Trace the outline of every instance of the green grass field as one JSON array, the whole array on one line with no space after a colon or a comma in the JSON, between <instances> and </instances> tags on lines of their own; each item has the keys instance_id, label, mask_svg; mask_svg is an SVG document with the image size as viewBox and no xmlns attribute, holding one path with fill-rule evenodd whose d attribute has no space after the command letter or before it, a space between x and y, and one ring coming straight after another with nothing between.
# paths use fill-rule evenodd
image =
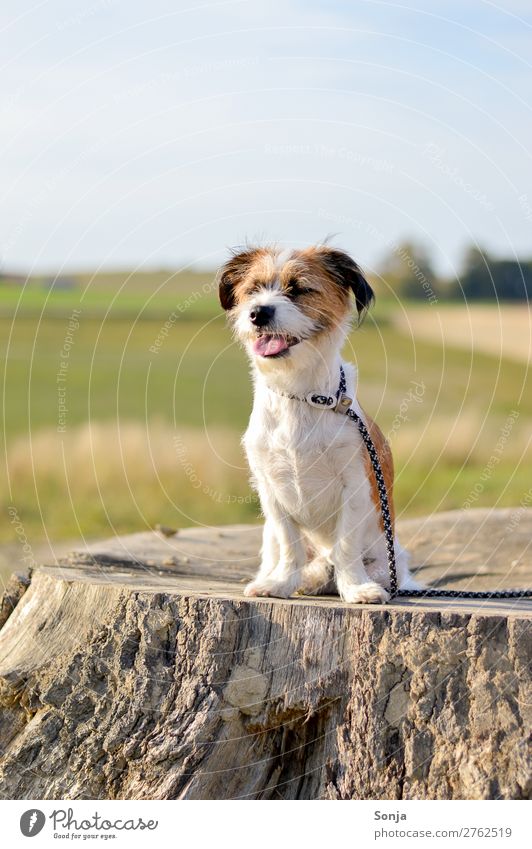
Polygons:
<instances>
[{"instance_id":1,"label":"green grass field","mask_svg":"<svg viewBox=\"0 0 532 849\"><path fill-rule=\"evenodd\" d=\"M164 319L175 310L201 318L206 313L211 315L217 303L214 272L189 272L177 274L162 271L147 273L108 272L95 275L79 274L67 279L67 289L57 284L50 286L50 280L43 278L34 278L26 285L7 282L0 284L0 316L10 318L17 314L35 317L43 315L50 318L63 316L75 307L86 317L103 318L109 315L116 317L124 314L128 317Z\"/></svg>"},{"instance_id":2,"label":"green grass field","mask_svg":"<svg viewBox=\"0 0 532 849\"><path fill-rule=\"evenodd\" d=\"M125 275L93 281L82 298L83 288L49 292L41 286L30 287L21 298L18 286L0 287L0 345L5 363L3 390L5 453L0 472L3 515L14 506L30 540L90 537L140 530L157 522L179 526L256 520L259 507L248 486L248 475L238 440L250 412L251 394L246 358L230 336L212 290L212 274L192 274L173 280L163 273L138 280L117 296ZM350 338L346 352L360 367L360 400L390 436L397 465L396 499L399 515L416 515L464 506L518 505L529 488L531 392L526 364L413 338L389 321L395 306L386 302ZM13 525L9 521L2 523L1 540L14 540ZM74 324L68 322L73 310L80 310Z\"/></svg>"}]
</instances>

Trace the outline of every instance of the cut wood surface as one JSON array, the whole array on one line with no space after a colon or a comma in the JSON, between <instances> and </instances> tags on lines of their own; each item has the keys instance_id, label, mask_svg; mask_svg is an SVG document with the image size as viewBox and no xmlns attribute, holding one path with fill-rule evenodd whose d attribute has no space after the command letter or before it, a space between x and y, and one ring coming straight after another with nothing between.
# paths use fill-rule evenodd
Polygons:
<instances>
[{"instance_id":1,"label":"cut wood surface","mask_svg":"<svg viewBox=\"0 0 532 849\"><path fill-rule=\"evenodd\" d=\"M0 633L0 793L4 798L259 799L529 798L531 791L529 750L531 692L529 674L532 602L523 600L402 600L386 606L347 605L336 598L246 599L241 591L257 565L261 528L250 526L139 533L99 543L14 579L2 608L6 621ZM458 511L399 523L400 533L423 582L457 588L494 589L532 585L532 510Z\"/></svg>"}]
</instances>

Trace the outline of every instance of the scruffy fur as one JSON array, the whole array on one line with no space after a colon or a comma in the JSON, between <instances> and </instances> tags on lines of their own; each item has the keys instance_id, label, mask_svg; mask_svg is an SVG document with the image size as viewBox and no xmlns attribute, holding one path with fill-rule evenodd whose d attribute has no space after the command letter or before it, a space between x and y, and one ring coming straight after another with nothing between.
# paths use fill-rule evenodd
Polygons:
<instances>
[{"instance_id":1,"label":"scruffy fur","mask_svg":"<svg viewBox=\"0 0 532 849\"><path fill-rule=\"evenodd\" d=\"M275 248L250 248L232 256L219 273L219 295L237 336L251 358L255 403L243 441L265 518L260 568L254 580L245 588L245 595L288 597L297 591L312 594L337 589L344 602L383 603L389 599L388 568L378 496L367 452L355 425L345 415L313 407L278 393L303 397L312 392L335 395L342 363L347 377L347 393L368 427L379 454L393 516L393 465L390 449L379 427L361 410L357 400L357 376L355 366L342 361L340 352L350 323L354 302L360 318L373 301L373 292L357 264L345 253L325 245L284 252ZM409 573L407 555L396 539L395 544L399 588L416 587ZM264 346L270 342L281 351L273 356L264 355ZM264 323L257 325L259 313Z\"/></svg>"}]
</instances>

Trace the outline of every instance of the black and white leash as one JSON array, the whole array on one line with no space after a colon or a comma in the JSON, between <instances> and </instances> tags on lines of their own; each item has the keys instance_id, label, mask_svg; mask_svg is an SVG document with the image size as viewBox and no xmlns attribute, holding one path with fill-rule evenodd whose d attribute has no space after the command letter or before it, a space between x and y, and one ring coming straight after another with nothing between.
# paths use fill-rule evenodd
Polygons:
<instances>
[{"instance_id":1,"label":"black and white leash","mask_svg":"<svg viewBox=\"0 0 532 849\"><path fill-rule=\"evenodd\" d=\"M364 422L351 406L353 400L346 394L347 388L344 366L340 366L340 382L335 397L311 392L305 397L280 393L289 399L303 401L316 408L330 409L345 415L356 424L370 458L378 490L386 544L391 598L406 597L434 598L439 597L488 599L492 598L503 599L532 597L532 589L488 591L476 591L441 589L399 590L397 584L397 577L394 542L394 536L386 486L376 448Z\"/></svg>"}]
</instances>

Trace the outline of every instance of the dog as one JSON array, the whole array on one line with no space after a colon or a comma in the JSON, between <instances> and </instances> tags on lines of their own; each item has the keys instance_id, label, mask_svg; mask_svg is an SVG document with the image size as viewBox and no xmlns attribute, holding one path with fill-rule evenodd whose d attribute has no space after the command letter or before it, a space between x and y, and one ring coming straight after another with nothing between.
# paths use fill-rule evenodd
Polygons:
<instances>
[{"instance_id":1,"label":"dog","mask_svg":"<svg viewBox=\"0 0 532 849\"><path fill-rule=\"evenodd\" d=\"M357 427L347 416L319 405L320 399L336 400L342 367L345 377L347 401L365 423L376 448L385 481L393 527L393 462L389 445L375 422L361 409L357 399L357 374L355 366L342 360L341 350L352 322L353 301L359 324L375 298L371 287L357 263L345 252L323 244L298 250L284 250L274 247L252 247L233 253L218 274L219 298L235 333L251 360L255 400L243 443L265 519L260 567L254 580L245 587L244 595L288 598L295 593L318 594L336 590L345 603L386 603L389 599L388 561L378 491L368 453ZM398 588L418 588L409 571L408 556L394 535Z\"/></svg>"}]
</instances>

